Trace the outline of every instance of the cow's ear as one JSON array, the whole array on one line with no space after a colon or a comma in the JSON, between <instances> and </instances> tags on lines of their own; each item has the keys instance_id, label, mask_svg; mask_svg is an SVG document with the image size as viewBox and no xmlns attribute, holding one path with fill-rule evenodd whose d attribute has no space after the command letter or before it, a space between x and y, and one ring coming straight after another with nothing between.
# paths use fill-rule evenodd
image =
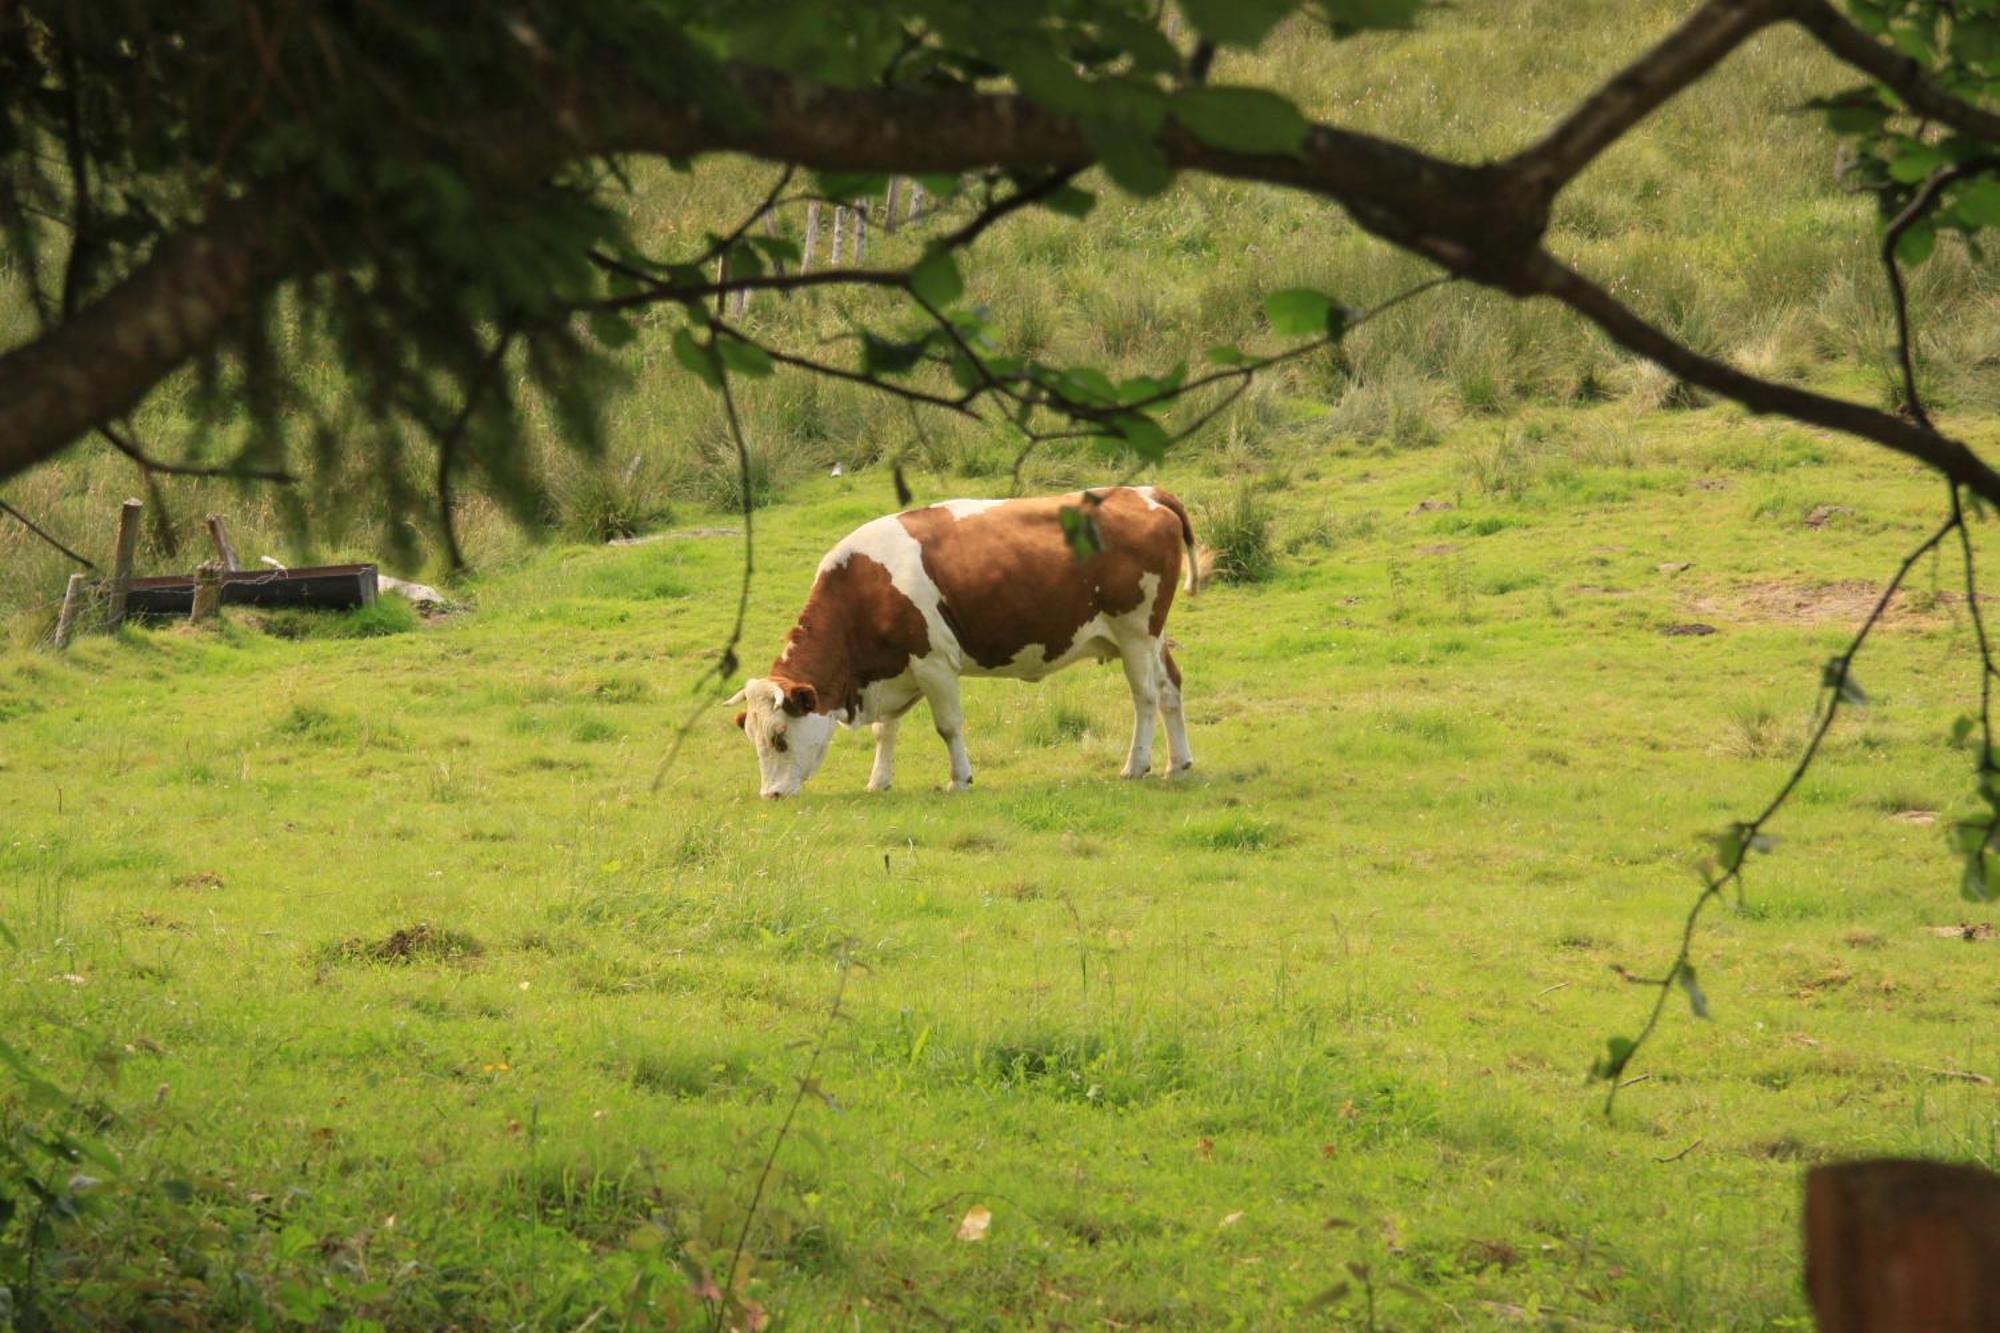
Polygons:
<instances>
[{"instance_id":1,"label":"cow's ear","mask_svg":"<svg viewBox=\"0 0 2000 1333\"><path fill-rule=\"evenodd\" d=\"M738 711L734 717L734 724L740 729L745 728L747 716L747 712L743 711Z\"/></svg>"},{"instance_id":2,"label":"cow's ear","mask_svg":"<svg viewBox=\"0 0 2000 1333\"><path fill-rule=\"evenodd\" d=\"M786 694L785 710L793 716L802 716L815 710L818 701L815 688L809 684L793 685Z\"/></svg>"}]
</instances>

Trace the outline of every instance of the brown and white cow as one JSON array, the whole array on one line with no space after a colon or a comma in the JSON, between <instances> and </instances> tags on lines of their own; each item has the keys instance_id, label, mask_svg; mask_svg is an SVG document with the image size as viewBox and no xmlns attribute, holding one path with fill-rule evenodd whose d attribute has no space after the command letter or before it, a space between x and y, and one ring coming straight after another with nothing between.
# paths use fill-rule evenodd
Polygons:
<instances>
[{"instance_id":1,"label":"brown and white cow","mask_svg":"<svg viewBox=\"0 0 2000 1333\"><path fill-rule=\"evenodd\" d=\"M1162 635L1178 582L1192 595L1197 583L1191 522L1179 500L1151 486L1119 487L1034 499L949 501L872 520L843 539L823 559L806 603L767 677L750 679L730 703L744 705L736 720L756 746L764 797L793 796L820 766L836 726L872 726L877 745L868 790L890 787L899 720L921 697L949 751L951 790L969 788L973 777L963 737L960 678L969 675L1037 680L1079 661L1122 661L1136 720L1123 776L1136 779L1151 766L1155 711L1164 719L1175 772L1192 765L1182 708L1181 676ZM1068 506L1093 516L1101 550L1080 562L1068 544L1058 514Z\"/></svg>"}]
</instances>

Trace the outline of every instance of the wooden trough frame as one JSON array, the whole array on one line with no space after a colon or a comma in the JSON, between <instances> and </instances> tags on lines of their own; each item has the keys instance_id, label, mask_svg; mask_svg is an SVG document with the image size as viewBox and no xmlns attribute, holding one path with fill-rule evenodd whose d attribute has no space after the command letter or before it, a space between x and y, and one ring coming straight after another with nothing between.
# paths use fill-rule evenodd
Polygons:
<instances>
[{"instance_id":1,"label":"wooden trough frame","mask_svg":"<svg viewBox=\"0 0 2000 1333\"><path fill-rule=\"evenodd\" d=\"M378 571L373 563L275 570L271 569L228 570L221 573L221 604L277 608L351 609L374 603L378 594ZM127 615L187 617L194 601L195 579L189 575L131 579L124 609Z\"/></svg>"}]
</instances>

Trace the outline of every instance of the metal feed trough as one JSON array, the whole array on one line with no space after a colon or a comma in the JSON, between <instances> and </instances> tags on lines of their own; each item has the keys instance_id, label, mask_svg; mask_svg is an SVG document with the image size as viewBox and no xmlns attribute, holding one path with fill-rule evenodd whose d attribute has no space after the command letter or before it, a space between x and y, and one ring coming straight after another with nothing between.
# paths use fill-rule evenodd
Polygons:
<instances>
[{"instance_id":1,"label":"metal feed trough","mask_svg":"<svg viewBox=\"0 0 2000 1333\"><path fill-rule=\"evenodd\" d=\"M375 602L378 592L378 570L372 563L273 570L231 570L221 573L221 604L270 608L307 607L317 609L352 609ZM126 605L127 615L186 617L192 606L195 581L190 575L132 579Z\"/></svg>"}]
</instances>

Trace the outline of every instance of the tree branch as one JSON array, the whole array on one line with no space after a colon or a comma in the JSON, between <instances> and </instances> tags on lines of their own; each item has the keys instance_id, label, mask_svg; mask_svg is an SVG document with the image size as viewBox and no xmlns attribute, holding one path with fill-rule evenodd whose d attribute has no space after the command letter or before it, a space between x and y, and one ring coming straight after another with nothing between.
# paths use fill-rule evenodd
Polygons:
<instances>
[{"instance_id":1,"label":"tree branch","mask_svg":"<svg viewBox=\"0 0 2000 1333\"><path fill-rule=\"evenodd\" d=\"M1962 525L1955 489L1951 515L1916 547L1909 551L1843 652L1828 663L1824 685L1826 704L1801 756L1782 785L1753 819L1733 825L1729 849L1725 849L1719 869L1712 873L1686 916L1677 956L1663 978L1633 979L1639 984L1656 986L1659 992L1642 1028L1621 1054L1599 1067L1599 1074L1611 1082L1604 1106L1608 1116L1623 1085L1619 1078L1656 1029L1675 983L1685 983L1695 995L1690 959L1695 931L1705 910L1733 884L1741 886L1743 864L1754 849L1759 851L1765 825L1781 810L1809 770L1845 699L1858 692L1851 680L1852 663L1916 563Z\"/></svg>"},{"instance_id":2,"label":"tree branch","mask_svg":"<svg viewBox=\"0 0 2000 1333\"><path fill-rule=\"evenodd\" d=\"M1509 166L1530 189L1548 199L1655 109L1704 77L1753 34L1785 17L1795 0L1709 0L1666 37L1591 94L1539 141L1510 160Z\"/></svg>"},{"instance_id":3,"label":"tree branch","mask_svg":"<svg viewBox=\"0 0 2000 1333\"><path fill-rule=\"evenodd\" d=\"M1912 458L1987 499L2000 503L2000 475L1962 443L1898 416L1865 405L1758 378L1691 349L1649 323L1603 289L1543 251L1534 262L1536 289L1575 309L1622 346L1662 366L1685 381L1735 401L1758 415L1774 413L1869 439Z\"/></svg>"},{"instance_id":4,"label":"tree branch","mask_svg":"<svg viewBox=\"0 0 2000 1333\"><path fill-rule=\"evenodd\" d=\"M72 550L36 524L20 511L3 500L0 500L0 512L11 516L44 542L71 560L94 571L97 567L93 562Z\"/></svg>"},{"instance_id":5,"label":"tree branch","mask_svg":"<svg viewBox=\"0 0 2000 1333\"><path fill-rule=\"evenodd\" d=\"M145 473L200 478L230 478L292 484L297 478L282 469L245 468L230 464L208 465L161 462L146 454L136 441L109 424L98 424L93 428L99 436L138 465Z\"/></svg>"},{"instance_id":6,"label":"tree branch","mask_svg":"<svg viewBox=\"0 0 2000 1333\"><path fill-rule=\"evenodd\" d=\"M1938 86L1921 64L1883 45L1857 27L1824 0L1795 0L1795 20L1821 43L1834 56L1891 88L1916 114L1941 123L1979 140L2000 143L2000 115L1968 102Z\"/></svg>"}]
</instances>

